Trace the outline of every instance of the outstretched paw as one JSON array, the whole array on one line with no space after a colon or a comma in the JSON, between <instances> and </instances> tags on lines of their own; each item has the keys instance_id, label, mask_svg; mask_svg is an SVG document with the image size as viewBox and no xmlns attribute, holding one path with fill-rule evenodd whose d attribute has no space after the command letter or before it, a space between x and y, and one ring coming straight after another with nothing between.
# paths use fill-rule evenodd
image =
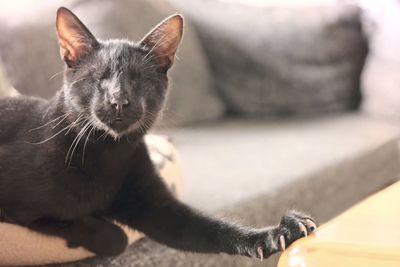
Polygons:
<instances>
[{"instance_id":1,"label":"outstretched paw","mask_svg":"<svg viewBox=\"0 0 400 267\"><path fill-rule=\"evenodd\" d=\"M314 231L317 227L315 220L311 217L296 211L288 211L282 218L280 224L273 228L257 233L252 239L253 246L250 246L250 251L248 251L249 256L254 256L262 260L279 251L283 251L291 244L298 239L308 235Z\"/></svg>"},{"instance_id":2,"label":"outstretched paw","mask_svg":"<svg viewBox=\"0 0 400 267\"><path fill-rule=\"evenodd\" d=\"M276 229L277 241L279 245L279 250L283 251L291 244L298 239L306 236L314 231L317 227L315 220L311 217L307 215L301 213L297 211L288 211L283 217L279 225Z\"/></svg>"}]
</instances>

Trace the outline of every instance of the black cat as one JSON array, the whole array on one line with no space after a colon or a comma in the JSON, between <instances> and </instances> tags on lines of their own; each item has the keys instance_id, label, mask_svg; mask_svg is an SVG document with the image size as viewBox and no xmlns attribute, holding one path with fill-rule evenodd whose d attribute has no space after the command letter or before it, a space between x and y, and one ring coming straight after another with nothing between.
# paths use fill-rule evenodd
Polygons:
<instances>
[{"instance_id":1,"label":"black cat","mask_svg":"<svg viewBox=\"0 0 400 267\"><path fill-rule=\"evenodd\" d=\"M57 30L61 55L67 65L63 87L51 101L27 97L0 99L0 207L4 213L7 221L22 225L45 234L59 236L67 240L69 246L82 246L99 255L117 255L127 247L127 238L123 231L110 221L115 220L144 232L149 237L175 248L196 252L237 254L262 258L283 249L297 239L313 231L316 226L311 217L292 211L285 214L278 226L258 229L244 227L207 216L178 201L163 183L153 166L143 141L143 136L155 120L162 107L168 86L167 71L171 66L182 35L183 19L178 15L169 17L157 26L138 43L122 40L98 41L76 16L66 8L60 8L57 13Z\"/></svg>"}]
</instances>

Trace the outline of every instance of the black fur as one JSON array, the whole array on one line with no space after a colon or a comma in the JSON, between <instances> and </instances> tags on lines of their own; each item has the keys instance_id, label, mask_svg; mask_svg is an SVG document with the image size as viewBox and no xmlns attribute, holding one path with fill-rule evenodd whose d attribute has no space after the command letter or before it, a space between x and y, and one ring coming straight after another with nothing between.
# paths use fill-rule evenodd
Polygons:
<instances>
[{"instance_id":1,"label":"black fur","mask_svg":"<svg viewBox=\"0 0 400 267\"><path fill-rule=\"evenodd\" d=\"M25 226L40 232L65 238L71 247L82 246L99 255L116 255L122 252L127 244L127 238L121 229L110 221L115 220L142 231L151 238L175 248L196 252L237 254L249 256L266 257L280 250L281 244L280 237L284 236L286 245L314 229L312 218L296 212L288 212L278 226L261 229L246 228L202 214L177 200L164 184L153 167L142 137L153 123L162 107L168 84L166 72L172 63L177 44L161 48L160 53L157 47L147 45L160 34L151 35L139 43L117 40L104 42L96 40L73 14L63 8L58 12L68 20L68 29L79 35L83 45L72 48L64 43L62 54L68 66L65 72L64 86L51 101L26 97L0 99L0 207L7 221ZM174 16L158 27L181 27L181 18ZM302 232L299 223L306 227L306 233ZM172 29L177 35L182 29ZM167 59L162 52L170 52Z\"/></svg>"}]
</instances>

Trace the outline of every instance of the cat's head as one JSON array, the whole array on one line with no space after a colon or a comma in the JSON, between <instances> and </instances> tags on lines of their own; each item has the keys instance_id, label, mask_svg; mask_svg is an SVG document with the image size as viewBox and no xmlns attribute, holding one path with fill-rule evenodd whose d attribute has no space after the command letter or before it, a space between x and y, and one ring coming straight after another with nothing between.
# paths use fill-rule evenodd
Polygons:
<instances>
[{"instance_id":1,"label":"cat's head","mask_svg":"<svg viewBox=\"0 0 400 267\"><path fill-rule=\"evenodd\" d=\"M72 111L84 117L98 129L104 130L110 135L116 138L135 131L141 131L153 124L163 105L168 85L167 72L172 65L175 54L182 37L183 27L183 18L179 15L173 15L164 20L153 29L140 41L136 43L125 40L111 40L105 41L97 40L77 17L67 9L61 6L57 13L56 25L61 55L67 66L64 78L64 92L66 104Z\"/></svg>"}]
</instances>

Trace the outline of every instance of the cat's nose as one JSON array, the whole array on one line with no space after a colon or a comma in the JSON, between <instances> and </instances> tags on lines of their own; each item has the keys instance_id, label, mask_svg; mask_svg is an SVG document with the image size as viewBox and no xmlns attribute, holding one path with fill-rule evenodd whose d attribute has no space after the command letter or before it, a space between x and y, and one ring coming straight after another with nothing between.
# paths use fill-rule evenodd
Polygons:
<instances>
[{"instance_id":1,"label":"cat's nose","mask_svg":"<svg viewBox=\"0 0 400 267\"><path fill-rule=\"evenodd\" d=\"M123 109L129 105L129 101L125 98L112 98L110 102L111 106L117 110L117 114L120 116L122 112Z\"/></svg>"}]
</instances>

